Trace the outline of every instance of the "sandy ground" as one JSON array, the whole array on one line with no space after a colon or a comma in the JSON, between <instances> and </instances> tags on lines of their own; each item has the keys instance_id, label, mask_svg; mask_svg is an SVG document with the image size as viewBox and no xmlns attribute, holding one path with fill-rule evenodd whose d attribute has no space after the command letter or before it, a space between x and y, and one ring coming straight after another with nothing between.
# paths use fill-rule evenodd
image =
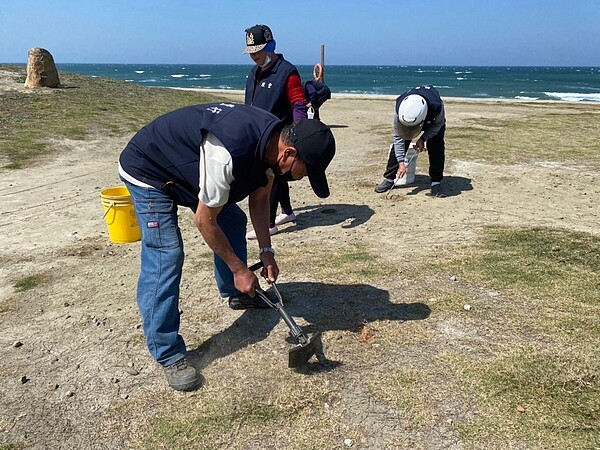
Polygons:
<instances>
[{"instance_id":1,"label":"sandy ground","mask_svg":"<svg viewBox=\"0 0 600 450\"><path fill-rule=\"evenodd\" d=\"M134 298L140 243L121 245L110 243L100 201L100 190L120 183L117 176L117 157L130 136L119 139L97 136L84 141L55 141L60 152L28 169L1 172L0 183L0 324L0 442L23 442L30 448L127 448L127 436L102 431L110 428L110 412L152 392L168 392L160 369L152 362L145 348ZM339 151L329 170L333 196L325 200L316 199L305 180L292 185L292 196L299 219L273 238L275 248L284 253L334 243L360 242L382 257L382 262L409 264L452 246L473 240L485 224L548 226L598 234L600 181L596 172L542 162L529 165L505 166L458 160L447 150L446 187L450 195L447 199L429 198L426 157L420 159L416 186L392 191L390 196L375 194L372 189L380 180L391 135L370 131L386 129L391 122L392 99L385 97L334 96L322 109L322 119L332 127ZM229 326L241 316L219 303L212 277L208 250L193 228L190 211L182 211L180 218L188 255L182 287L183 333L189 342L229 333ZM203 373L207 380L218 377L214 361L249 344L240 344L208 357L203 363ZM282 267L283 282L306 283L318 281L319 273L296 273L293 267ZM32 274L42 274L45 280L40 288L16 293L14 282ZM448 100L448 134L464 114ZM260 344L275 352L281 350L281 340L270 338ZM366 413L376 417L382 405L364 405ZM280 322L274 330L283 337L287 329ZM398 294L393 286L387 288L392 302ZM482 111L493 115L493 107L482 103ZM337 359L352 359L339 348ZM377 448L379 437L374 440L364 448ZM230 92L231 100L241 100L240 93ZM441 441L438 448L451 448L447 442ZM86 439L91 433L97 436L93 442ZM13 88L3 81L0 89Z\"/></svg>"}]
</instances>

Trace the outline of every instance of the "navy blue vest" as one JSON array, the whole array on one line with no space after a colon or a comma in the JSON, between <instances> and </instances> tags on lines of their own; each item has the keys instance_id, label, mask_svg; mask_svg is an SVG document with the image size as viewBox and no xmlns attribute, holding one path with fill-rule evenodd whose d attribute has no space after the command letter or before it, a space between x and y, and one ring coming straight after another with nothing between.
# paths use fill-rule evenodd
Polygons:
<instances>
[{"instance_id":1,"label":"navy blue vest","mask_svg":"<svg viewBox=\"0 0 600 450\"><path fill-rule=\"evenodd\" d=\"M120 165L129 175L170 195L177 204L196 209L198 203L199 185L199 164L200 148L204 133L208 131L216 136L232 156L234 180L232 184L228 203L239 202L257 189L267 185L266 171L268 167L263 161L266 148L270 137L276 127L282 126L281 121L271 114L258 108L238 104L220 103L189 106L173 111L159 117L143 128L133 137L120 155Z\"/></svg>"},{"instance_id":2,"label":"navy blue vest","mask_svg":"<svg viewBox=\"0 0 600 450\"><path fill-rule=\"evenodd\" d=\"M432 86L428 86L424 87L418 87L410 89L397 98L396 103L396 113L404 97L405 99L408 95L417 94L425 98L427 105L427 114L425 119L424 128L431 124L431 121L441 112L443 105L442 100L437 90Z\"/></svg>"},{"instance_id":3,"label":"navy blue vest","mask_svg":"<svg viewBox=\"0 0 600 450\"><path fill-rule=\"evenodd\" d=\"M245 104L255 106L270 112L277 116L286 124L291 124L293 121L293 112L288 100L285 88L287 80L292 73L298 73L296 68L279 54L272 66L265 70L261 71L260 78L257 83L256 80L260 68L256 65L249 73L246 84L245 97Z\"/></svg>"}]
</instances>

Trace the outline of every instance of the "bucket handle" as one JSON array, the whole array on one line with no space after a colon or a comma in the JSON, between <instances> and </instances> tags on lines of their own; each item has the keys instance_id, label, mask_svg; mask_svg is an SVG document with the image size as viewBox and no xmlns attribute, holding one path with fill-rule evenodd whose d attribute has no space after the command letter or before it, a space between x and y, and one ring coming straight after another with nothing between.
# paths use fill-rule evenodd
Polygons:
<instances>
[{"instance_id":1,"label":"bucket handle","mask_svg":"<svg viewBox=\"0 0 600 450\"><path fill-rule=\"evenodd\" d=\"M103 216L103 218L104 220L106 216L113 207L115 206L115 202L111 202L110 206L108 208L105 212Z\"/></svg>"}]
</instances>

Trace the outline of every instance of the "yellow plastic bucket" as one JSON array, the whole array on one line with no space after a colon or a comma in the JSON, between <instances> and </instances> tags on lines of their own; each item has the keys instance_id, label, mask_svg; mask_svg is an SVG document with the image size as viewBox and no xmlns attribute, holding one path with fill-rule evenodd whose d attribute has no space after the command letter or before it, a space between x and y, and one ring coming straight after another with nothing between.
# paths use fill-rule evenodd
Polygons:
<instances>
[{"instance_id":1,"label":"yellow plastic bucket","mask_svg":"<svg viewBox=\"0 0 600 450\"><path fill-rule=\"evenodd\" d=\"M133 204L130 194L125 186L117 186L101 190L101 199L104 210L104 217L107 223L110 240L115 243L129 243L141 240L141 232L138 225Z\"/></svg>"}]
</instances>

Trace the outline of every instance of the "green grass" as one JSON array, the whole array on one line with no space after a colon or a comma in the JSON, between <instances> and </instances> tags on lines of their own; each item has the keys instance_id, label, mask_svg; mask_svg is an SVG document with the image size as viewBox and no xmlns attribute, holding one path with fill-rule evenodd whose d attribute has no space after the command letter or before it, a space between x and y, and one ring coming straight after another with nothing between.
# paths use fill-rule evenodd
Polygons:
<instances>
[{"instance_id":1,"label":"green grass","mask_svg":"<svg viewBox=\"0 0 600 450\"><path fill-rule=\"evenodd\" d=\"M424 380L430 377L432 374L422 370L419 371L406 367L399 370L370 378L367 382L370 393L375 399L385 402L394 406L412 427L418 427L422 428L435 425L435 415L433 412L433 406L430 401L431 397L426 394Z\"/></svg>"},{"instance_id":2,"label":"green grass","mask_svg":"<svg viewBox=\"0 0 600 450\"><path fill-rule=\"evenodd\" d=\"M154 443L162 445L168 444L169 449L188 449L192 443L205 442L204 449L220 448L219 443L213 446L209 443L217 440L222 436L241 426L251 430L264 427L280 425L291 420L293 416L290 412L268 404L257 404L253 405L246 405L229 412L223 412L215 411L202 413L198 412L190 415L188 419L178 419L171 417L163 417L154 420L152 424L155 428Z\"/></svg>"},{"instance_id":3,"label":"green grass","mask_svg":"<svg viewBox=\"0 0 600 450\"><path fill-rule=\"evenodd\" d=\"M117 136L132 134L145 124L163 113L191 104L216 101L216 97L204 93L158 88L141 87L131 83L108 79L87 77L61 72L60 77L62 88L54 89L43 88L21 92L14 91L0 92L0 155L7 159L6 168L15 169L26 167L40 157L53 151L50 138L65 138L79 140L98 134ZM24 77L24 68L11 66L0 66L0 69L14 71L19 83Z\"/></svg>"},{"instance_id":4,"label":"green grass","mask_svg":"<svg viewBox=\"0 0 600 450\"><path fill-rule=\"evenodd\" d=\"M47 280L47 276L43 274L33 274L35 275L26 276L17 280L14 284L14 288L16 292L22 292L30 290L35 288Z\"/></svg>"},{"instance_id":5,"label":"green grass","mask_svg":"<svg viewBox=\"0 0 600 450\"><path fill-rule=\"evenodd\" d=\"M460 424L461 435L472 443L471 448L479 448L477 443L494 442L493 448L504 448L511 443L528 443L527 448L594 449L600 444L600 376L597 362L590 367L575 354L565 355L550 351L542 351L532 346L523 348L516 346L512 352L507 352L487 364L479 364L475 368L472 362L464 360L453 364L466 391L473 397L478 410L472 418Z\"/></svg>"},{"instance_id":6,"label":"green grass","mask_svg":"<svg viewBox=\"0 0 600 450\"><path fill-rule=\"evenodd\" d=\"M544 228L526 229L513 229L498 227L487 227L485 237L480 245L477 256L456 261L451 266L451 270L473 283L484 283L496 289L507 290L517 293L524 293L532 297L542 297L565 301L570 303L597 306L600 298L600 238L583 233Z\"/></svg>"},{"instance_id":7,"label":"green grass","mask_svg":"<svg viewBox=\"0 0 600 450\"><path fill-rule=\"evenodd\" d=\"M381 259L376 255L368 251L367 246L361 243L341 244L337 241L323 242L319 247L302 247L302 259L297 258L297 253L288 250L277 257L282 267L294 267L295 271L318 272L320 280L324 282L347 283L359 283L365 280L373 280L387 275L392 271L391 267L381 263Z\"/></svg>"},{"instance_id":8,"label":"green grass","mask_svg":"<svg viewBox=\"0 0 600 450\"><path fill-rule=\"evenodd\" d=\"M500 291L503 295L495 302L479 302L473 315L474 320L486 321L488 327L494 322L494 339L486 343L489 357L474 359L458 353L447 357L457 378L456 383L463 396L476 406L477 414L460 424L461 434L471 448L479 448L485 442L493 443L487 448L502 448L519 443L526 448L596 449L600 444L600 376L600 238L582 233L561 230L489 227L480 243L465 257L442 264L440 268L457 274L466 289L481 287ZM517 407L523 407L525 412L518 412Z\"/></svg>"},{"instance_id":9,"label":"green grass","mask_svg":"<svg viewBox=\"0 0 600 450\"><path fill-rule=\"evenodd\" d=\"M222 379L216 380L192 396L187 396L170 405L159 415L149 420L148 426L151 433L142 437L140 444L141 448L198 449L206 450L223 448L240 449L253 448L257 441L264 445L265 439L277 442L284 448L297 449L310 449L331 448L330 441L324 444L318 435L322 427L326 427L329 419L323 416L319 406L324 403L327 390L326 383L285 371L281 371L273 366L272 355L253 355L253 371L243 374L224 372ZM312 430L308 435L304 430ZM243 361L244 355L238 355Z\"/></svg>"},{"instance_id":10,"label":"green grass","mask_svg":"<svg viewBox=\"0 0 600 450\"><path fill-rule=\"evenodd\" d=\"M446 146L451 157L460 159L512 164L536 161L551 161L565 163L573 162L589 165L600 166L600 129L596 125L600 117L600 109L599 105L581 104L540 105L526 104L496 104L492 116L485 116L482 111L482 117L464 119L456 125L450 125L446 133ZM461 109L472 109L477 112L481 105L460 104Z\"/></svg>"},{"instance_id":11,"label":"green grass","mask_svg":"<svg viewBox=\"0 0 600 450\"><path fill-rule=\"evenodd\" d=\"M6 444L1 444L0 446L0 450L18 450L22 448L22 446L16 444L8 443Z\"/></svg>"}]
</instances>

